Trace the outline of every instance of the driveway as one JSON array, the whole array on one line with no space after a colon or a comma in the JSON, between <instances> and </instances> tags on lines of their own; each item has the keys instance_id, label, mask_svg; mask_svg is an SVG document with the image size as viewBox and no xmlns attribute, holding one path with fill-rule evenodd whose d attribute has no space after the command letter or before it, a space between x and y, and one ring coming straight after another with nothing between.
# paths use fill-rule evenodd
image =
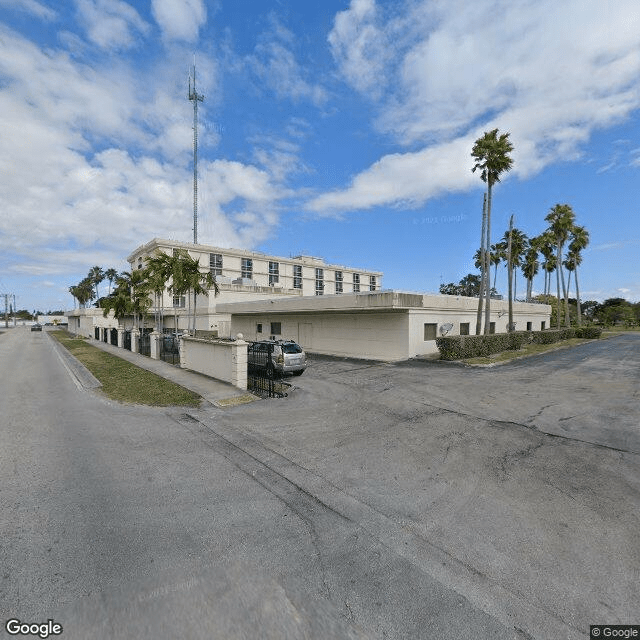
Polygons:
<instances>
[{"instance_id":1,"label":"driveway","mask_svg":"<svg viewBox=\"0 0 640 640\"><path fill-rule=\"evenodd\" d=\"M254 441L255 456L269 461L283 474L297 473L295 482L382 542L386 551L408 562L404 580L414 594L432 579L491 616L519 637L550 638L586 637L590 624L638 623L640 555L637 532L640 528L640 406L639 402L640 335L627 335L496 367L472 368L434 362L391 365L315 357L290 399L247 405L202 421L241 446ZM378 608L371 608L368 598L351 595L350 613L380 637L456 637L445 629L422 636L410 625L414 619L385 588L398 576L384 574L388 558L367 568L380 587ZM349 590L338 579L327 588L337 601L349 601ZM391 634L390 621L403 625L398 636Z\"/></svg>"},{"instance_id":2,"label":"driveway","mask_svg":"<svg viewBox=\"0 0 640 640\"><path fill-rule=\"evenodd\" d=\"M587 638L590 624L638 623L640 476L638 452L640 336L626 336L495 368L478 369L435 363L384 364L315 357L289 397L223 409L154 409L115 405L75 385L45 335L14 331L0 335L0 357L14 364L11 376L0 377L0 396L6 401L0 438L1 611L31 622L55 619L69 638L268 638L529 639Z\"/></svg>"}]
</instances>

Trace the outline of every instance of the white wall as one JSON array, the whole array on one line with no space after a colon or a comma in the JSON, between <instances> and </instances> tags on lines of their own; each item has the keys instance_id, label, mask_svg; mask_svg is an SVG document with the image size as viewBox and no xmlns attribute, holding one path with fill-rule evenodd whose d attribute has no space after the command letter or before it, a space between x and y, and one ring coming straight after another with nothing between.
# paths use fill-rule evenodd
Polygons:
<instances>
[{"instance_id":1,"label":"white wall","mask_svg":"<svg viewBox=\"0 0 640 640\"><path fill-rule=\"evenodd\" d=\"M306 351L328 355L385 360L401 360L410 357L408 343L409 325L406 311L377 313L352 313L270 314L246 316L234 315L232 319L232 333L242 332L246 340L270 339L270 322L281 322L281 333L277 338L292 339L299 343ZM262 335L256 332L257 323L262 323L263 329Z\"/></svg>"}]
</instances>

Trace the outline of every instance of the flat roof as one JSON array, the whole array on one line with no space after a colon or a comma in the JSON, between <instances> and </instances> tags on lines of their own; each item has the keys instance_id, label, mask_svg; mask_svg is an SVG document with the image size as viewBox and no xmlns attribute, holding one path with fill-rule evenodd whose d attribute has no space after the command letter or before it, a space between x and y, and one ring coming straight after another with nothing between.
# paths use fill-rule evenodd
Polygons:
<instances>
[{"instance_id":1,"label":"flat roof","mask_svg":"<svg viewBox=\"0 0 640 640\"><path fill-rule=\"evenodd\" d=\"M329 263L325 262L323 258L303 255L292 257L281 257L251 250L219 247L200 243L196 244L175 240L168 240L155 238L136 248L127 258L127 262L133 262L140 253L150 253L157 249L164 248L183 248L187 250L198 251L209 253L217 252L221 253L234 254L241 257L249 257L281 262L300 263L310 266L321 266L328 269L341 270L358 273L364 273L382 277L384 272L374 270Z\"/></svg>"}]
</instances>

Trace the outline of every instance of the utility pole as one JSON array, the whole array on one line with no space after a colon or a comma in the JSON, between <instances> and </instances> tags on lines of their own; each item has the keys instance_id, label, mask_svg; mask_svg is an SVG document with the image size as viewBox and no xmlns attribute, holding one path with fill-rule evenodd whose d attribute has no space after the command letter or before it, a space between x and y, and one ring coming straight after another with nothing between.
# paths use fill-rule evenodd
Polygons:
<instances>
[{"instance_id":1,"label":"utility pole","mask_svg":"<svg viewBox=\"0 0 640 640\"><path fill-rule=\"evenodd\" d=\"M4 293L2 294L0 294L0 295L4 297L5 305L5 328L8 328L9 324L8 325L9 319L9 297L14 294Z\"/></svg>"},{"instance_id":2,"label":"utility pole","mask_svg":"<svg viewBox=\"0 0 640 640\"><path fill-rule=\"evenodd\" d=\"M197 181L198 177L197 166L198 127L198 102L204 101L204 95L197 93L196 86L196 78L195 55L194 57L194 63L192 72L189 76L189 86L188 99L193 102L194 113L193 130L193 219L193 242L197 245L197 224L198 220L197 207ZM193 78L193 88L191 84Z\"/></svg>"}]
</instances>

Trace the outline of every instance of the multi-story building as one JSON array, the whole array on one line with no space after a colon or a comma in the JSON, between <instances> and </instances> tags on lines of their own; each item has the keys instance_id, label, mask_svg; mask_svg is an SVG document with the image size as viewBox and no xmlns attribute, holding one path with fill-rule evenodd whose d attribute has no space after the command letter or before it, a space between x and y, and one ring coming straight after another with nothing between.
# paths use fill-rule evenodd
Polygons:
<instances>
[{"instance_id":1,"label":"multi-story building","mask_svg":"<svg viewBox=\"0 0 640 640\"><path fill-rule=\"evenodd\" d=\"M199 261L202 271L209 270L215 277L221 293L217 297L211 292L206 296L198 297L196 305L196 330L217 332L221 336L229 335L231 315L216 312L217 303L238 302L272 298L279 299L289 297L337 295L381 290L383 272L326 263L322 258L302 255L286 258L246 250L221 248L213 246L160 239L156 238L134 250L127 258L132 270L143 268L147 259L160 251L169 254L179 249L185 249L191 257ZM164 329L173 330L176 324L179 330L187 329L187 311L191 303L187 296L172 296L167 289L160 300Z\"/></svg>"}]
</instances>

